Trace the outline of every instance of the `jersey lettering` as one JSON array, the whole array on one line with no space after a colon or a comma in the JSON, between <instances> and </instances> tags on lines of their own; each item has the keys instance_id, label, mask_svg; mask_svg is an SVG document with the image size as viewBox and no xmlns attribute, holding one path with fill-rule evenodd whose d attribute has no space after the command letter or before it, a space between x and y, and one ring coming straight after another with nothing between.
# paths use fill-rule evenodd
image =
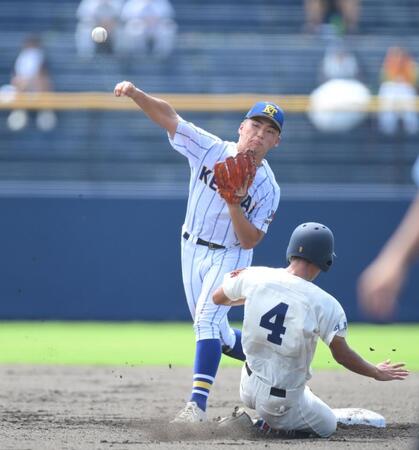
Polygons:
<instances>
[{"instance_id":1,"label":"jersey lettering","mask_svg":"<svg viewBox=\"0 0 419 450\"><path fill-rule=\"evenodd\" d=\"M203 166L201 172L199 176L199 179L205 183L207 186L208 184L208 177L211 173L212 175L212 170L207 168L206 166Z\"/></svg>"},{"instance_id":2,"label":"jersey lettering","mask_svg":"<svg viewBox=\"0 0 419 450\"><path fill-rule=\"evenodd\" d=\"M289 305L281 302L262 316L259 325L263 328L270 330L272 334L268 334L267 340L275 344L280 345L282 344L282 337L286 331L286 327L284 327L285 316L287 312Z\"/></svg>"},{"instance_id":3,"label":"jersey lettering","mask_svg":"<svg viewBox=\"0 0 419 450\"><path fill-rule=\"evenodd\" d=\"M212 190L217 191L217 185L215 180L215 176L213 176L209 184L209 186Z\"/></svg>"},{"instance_id":4,"label":"jersey lettering","mask_svg":"<svg viewBox=\"0 0 419 450\"><path fill-rule=\"evenodd\" d=\"M343 323L339 323L335 326L333 331L343 331L347 329L348 328L347 326L347 322L345 321L341 322Z\"/></svg>"},{"instance_id":5,"label":"jersey lettering","mask_svg":"<svg viewBox=\"0 0 419 450\"><path fill-rule=\"evenodd\" d=\"M249 194L241 203L241 207L245 209L246 212L248 212L250 208L251 204L252 197Z\"/></svg>"}]
</instances>

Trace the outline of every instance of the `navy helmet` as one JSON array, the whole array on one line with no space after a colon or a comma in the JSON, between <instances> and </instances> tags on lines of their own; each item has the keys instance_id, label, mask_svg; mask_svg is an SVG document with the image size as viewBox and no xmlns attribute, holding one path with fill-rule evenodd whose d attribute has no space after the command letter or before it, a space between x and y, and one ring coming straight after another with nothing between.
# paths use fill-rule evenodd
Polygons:
<instances>
[{"instance_id":1,"label":"navy helmet","mask_svg":"<svg viewBox=\"0 0 419 450\"><path fill-rule=\"evenodd\" d=\"M326 272L332 266L335 255L334 250L334 237L332 231L326 226L322 224L314 222L308 222L300 225L294 230L291 236L286 255L288 263L292 257L300 257L314 264L322 270Z\"/></svg>"}]
</instances>

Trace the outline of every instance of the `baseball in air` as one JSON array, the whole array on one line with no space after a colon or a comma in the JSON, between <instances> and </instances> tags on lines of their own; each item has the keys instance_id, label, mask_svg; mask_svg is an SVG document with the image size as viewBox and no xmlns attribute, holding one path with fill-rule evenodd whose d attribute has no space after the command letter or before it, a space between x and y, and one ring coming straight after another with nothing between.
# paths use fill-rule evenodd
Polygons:
<instances>
[{"instance_id":1,"label":"baseball in air","mask_svg":"<svg viewBox=\"0 0 419 450\"><path fill-rule=\"evenodd\" d=\"M107 32L105 28L101 27L97 27L92 30L92 39L97 43L102 43L106 41L107 37Z\"/></svg>"}]
</instances>

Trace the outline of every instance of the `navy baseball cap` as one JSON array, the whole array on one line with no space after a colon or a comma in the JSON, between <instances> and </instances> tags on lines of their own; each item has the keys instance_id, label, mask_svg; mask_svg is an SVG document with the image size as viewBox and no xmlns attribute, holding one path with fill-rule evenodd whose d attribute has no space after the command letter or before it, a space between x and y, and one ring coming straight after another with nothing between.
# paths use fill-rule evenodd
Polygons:
<instances>
[{"instance_id":1,"label":"navy baseball cap","mask_svg":"<svg viewBox=\"0 0 419 450\"><path fill-rule=\"evenodd\" d=\"M254 104L245 117L250 119L256 117L263 117L271 120L279 130L281 133L284 120L284 112L279 106L272 102L261 101Z\"/></svg>"}]
</instances>

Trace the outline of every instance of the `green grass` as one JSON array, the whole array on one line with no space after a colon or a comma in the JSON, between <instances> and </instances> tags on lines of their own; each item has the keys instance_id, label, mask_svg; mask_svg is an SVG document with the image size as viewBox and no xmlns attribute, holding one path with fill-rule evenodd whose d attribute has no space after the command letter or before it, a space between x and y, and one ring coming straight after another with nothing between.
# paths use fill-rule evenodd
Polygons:
<instances>
[{"instance_id":1,"label":"green grass","mask_svg":"<svg viewBox=\"0 0 419 450\"><path fill-rule=\"evenodd\" d=\"M118 323L84 322L0 322L0 364L66 364L81 365L85 364L104 365L157 365L192 366L195 343L194 334L190 323L152 323L136 322ZM349 344L364 357L374 363L387 359L405 362L410 370L419 371L419 324L399 325L378 325L350 324L348 338ZM320 341L313 364L314 369L333 369L339 367L334 361L327 347ZM223 356L222 365L239 366L240 363Z\"/></svg>"}]
</instances>

